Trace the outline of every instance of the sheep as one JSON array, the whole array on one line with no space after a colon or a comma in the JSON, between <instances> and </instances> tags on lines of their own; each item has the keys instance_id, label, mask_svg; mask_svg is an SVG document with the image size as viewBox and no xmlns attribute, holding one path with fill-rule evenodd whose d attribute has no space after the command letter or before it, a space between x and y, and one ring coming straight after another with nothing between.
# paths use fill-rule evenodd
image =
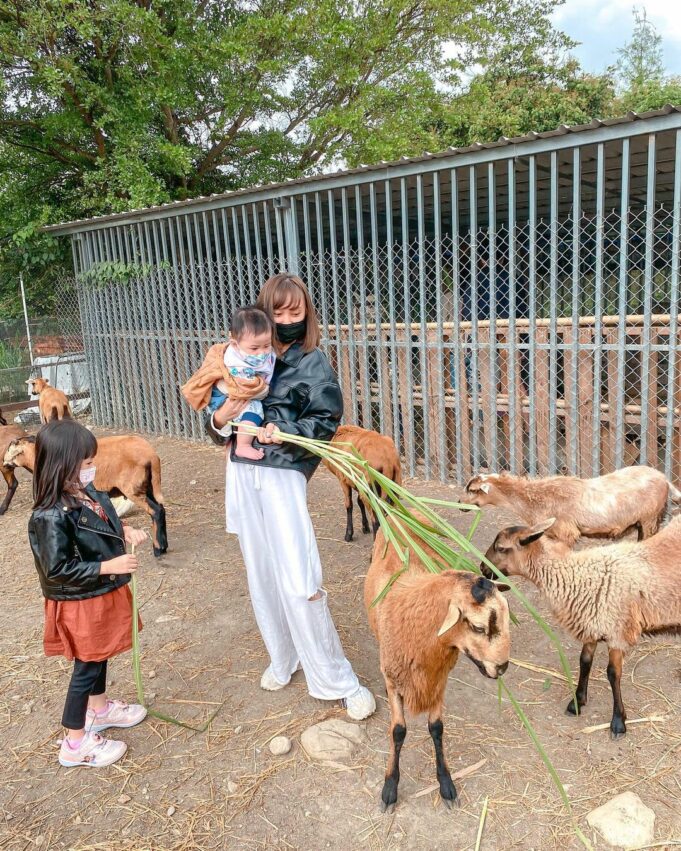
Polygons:
<instances>
[{"instance_id":1,"label":"sheep","mask_svg":"<svg viewBox=\"0 0 681 851\"><path fill-rule=\"evenodd\" d=\"M161 463L158 455L149 442L136 435L98 437L95 460L96 474L94 485L98 490L105 491L115 496L121 494L129 499L148 514L152 518L154 555L158 557L165 553L168 547L164 501L161 489ZM11 442L4 455L5 466L22 467L32 472L35 460L35 437L25 436Z\"/></svg>"},{"instance_id":2,"label":"sheep","mask_svg":"<svg viewBox=\"0 0 681 851\"><path fill-rule=\"evenodd\" d=\"M40 396L38 402L41 423L44 424L51 420L57 419L60 420L66 417L71 417L72 414L68 398L64 392L58 389L50 386L48 380L41 378L32 378L26 382L29 386L31 394Z\"/></svg>"},{"instance_id":3,"label":"sheep","mask_svg":"<svg viewBox=\"0 0 681 851\"><path fill-rule=\"evenodd\" d=\"M414 552L410 552L409 569L397 578L384 598L372 608L372 603L402 565L393 547L387 547L383 531L379 530L374 545L371 563L365 580L364 599L370 625L379 645L381 670L384 677L391 714L390 731L390 753L381 799L382 810L394 807L397 797L400 751L406 736L405 707L412 714L427 713L429 731L434 743L437 775L442 799L449 808L457 796L443 751L443 704L448 675L456 663L460 651L464 652L485 677L497 678L507 670L510 648L509 617L508 604L493 582L469 572L449 569L439 574L428 573ZM423 549L433 555L433 551L424 543Z\"/></svg>"},{"instance_id":4,"label":"sheep","mask_svg":"<svg viewBox=\"0 0 681 851\"><path fill-rule=\"evenodd\" d=\"M8 425L0 410L0 457L4 458L5 453L13 441L26 437L26 432L18 426L14 425ZM9 508L18 486L18 482L15 475L14 469L14 465L8 464L3 461L0 467L0 471L7 485L7 492L3 501L0 505L0 516L4 515Z\"/></svg>"},{"instance_id":5,"label":"sheep","mask_svg":"<svg viewBox=\"0 0 681 851\"><path fill-rule=\"evenodd\" d=\"M400 458L393 440L385 435L353 425L340 425L331 443L342 449L350 451L347 444L351 445L374 469L388 477L397 484L401 484L401 473ZM347 518L344 540L351 543L354 535L352 493L356 489L345 475L331 462L324 460L325 465L339 481L343 492ZM378 522L374 515L369 502L357 492L357 500L362 520L362 533L367 534L370 530L367 514L367 508L372 518L372 529L374 537L378 528ZM382 496L382 490L376 482L373 487L379 497Z\"/></svg>"},{"instance_id":6,"label":"sheep","mask_svg":"<svg viewBox=\"0 0 681 851\"><path fill-rule=\"evenodd\" d=\"M681 517L675 517L663 530L641 542L626 542L572 552L569 543L553 537L554 518L533 525L508 527L499 532L485 556L503 575L526 577L543 591L559 623L582 643L579 678L575 698L567 706L567 713L574 715L587 703L588 682L596 646L599 641L607 642L609 657L607 673L613 696L613 713L610 725L611 738L616 739L626 733L626 715L621 696L621 678L624 653L636 644L641 635L681 633ZM490 578L493 572L483 563L480 569Z\"/></svg>"},{"instance_id":7,"label":"sheep","mask_svg":"<svg viewBox=\"0 0 681 851\"><path fill-rule=\"evenodd\" d=\"M562 476L534 479L515 476L507 473L476 475L466 485L466 502L482 508L488 505L506 507L514 511L522 522L531 525L548 516L557 517L552 534L573 545L580 536L619 538L635 527L638 531L638 541L643 540L657 531L666 513L668 497L675 503L681 502L681 492L674 487L661 472L646 466L632 466L592 479Z\"/></svg>"}]
</instances>

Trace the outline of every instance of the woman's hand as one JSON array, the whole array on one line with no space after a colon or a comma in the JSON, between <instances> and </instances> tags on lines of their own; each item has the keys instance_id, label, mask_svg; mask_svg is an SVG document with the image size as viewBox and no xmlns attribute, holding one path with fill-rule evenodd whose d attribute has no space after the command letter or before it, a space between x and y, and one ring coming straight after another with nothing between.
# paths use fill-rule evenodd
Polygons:
<instances>
[{"instance_id":1,"label":"woman's hand","mask_svg":"<svg viewBox=\"0 0 681 851\"><path fill-rule=\"evenodd\" d=\"M103 562L101 563L100 574L109 574L118 575L135 573L138 567L138 561L137 556L131 554L127 554Z\"/></svg>"},{"instance_id":2,"label":"woman's hand","mask_svg":"<svg viewBox=\"0 0 681 851\"><path fill-rule=\"evenodd\" d=\"M284 440L280 437L282 433L278 427L270 423L265 426L258 429L257 441L261 444L282 444Z\"/></svg>"},{"instance_id":3,"label":"woman's hand","mask_svg":"<svg viewBox=\"0 0 681 851\"><path fill-rule=\"evenodd\" d=\"M234 420L244 411L248 404L248 400L233 400L228 398L213 414L213 421L216 426L221 429L229 422Z\"/></svg>"},{"instance_id":4,"label":"woman's hand","mask_svg":"<svg viewBox=\"0 0 681 851\"><path fill-rule=\"evenodd\" d=\"M135 529L127 525L123 527L124 529L124 537L127 544L133 546L139 546L149 537L146 531Z\"/></svg>"}]
</instances>

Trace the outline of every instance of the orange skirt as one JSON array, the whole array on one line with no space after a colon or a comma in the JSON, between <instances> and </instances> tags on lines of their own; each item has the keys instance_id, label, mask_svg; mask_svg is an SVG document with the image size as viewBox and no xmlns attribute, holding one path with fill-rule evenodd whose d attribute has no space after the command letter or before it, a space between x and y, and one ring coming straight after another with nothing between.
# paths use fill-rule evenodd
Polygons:
<instances>
[{"instance_id":1,"label":"orange skirt","mask_svg":"<svg viewBox=\"0 0 681 851\"><path fill-rule=\"evenodd\" d=\"M68 660L78 659L84 662L105 660L132 648L132 596L128 585L124 585L110 592L84 600L66 601L45 600L44 652L48 656L63 656ZM138 619L139 629L143 629L141 619Z\"/></svg>"}]
</instances>

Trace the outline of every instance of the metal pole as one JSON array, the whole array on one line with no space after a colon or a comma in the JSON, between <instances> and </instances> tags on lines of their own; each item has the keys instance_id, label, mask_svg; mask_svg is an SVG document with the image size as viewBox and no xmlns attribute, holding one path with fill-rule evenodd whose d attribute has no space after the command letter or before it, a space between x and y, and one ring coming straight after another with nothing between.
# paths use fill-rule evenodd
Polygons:
<instances>
[{"instance_id":1,"label":"metal pole","mask_svg":"<svg viewBox=\"0 0 681 851\"><path fill-rule=\"evenodd\" d=\"M20 272L19 277L21 295L25 322L31 367L33 367L33 349L26 302L25 290L23 278L23 273Z\"/></svg>"}]
</instances>

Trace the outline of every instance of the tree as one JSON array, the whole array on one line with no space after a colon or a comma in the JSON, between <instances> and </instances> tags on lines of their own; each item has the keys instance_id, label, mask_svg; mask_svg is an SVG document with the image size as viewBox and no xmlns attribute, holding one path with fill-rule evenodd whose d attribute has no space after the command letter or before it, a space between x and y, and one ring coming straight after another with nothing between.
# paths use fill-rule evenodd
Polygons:
<instances>
[{"instance_id":1,"label":"tree","mask_svg":"<svg viewBox=\"0 0 681 851\"><path fill-rule=\"evenodd\" d=\"M41 223L123 210L312 173L342 159L351 164L418 153L437 144L433 115L437 116L444 86L467 66L497 58L528 43L542 43L556 50L568 42L551 27L549 15L560 0L305 0L78 0L0 0L0 161L4 172L0 212L0 282L31 255L33 234ZM21 230L26 236L18 245L15 236Z\"/></svg>"},{"instance_id":2,"label":"tree","mask_svg":"<svg viewBox=\"0 0 681 851\"><path fill-rule=\"evenodd\" d=\"M632 91L652 82L661 82L664 74L664 68L662 54L662 37L658 34L654 25L647 17L645 9L641 13L634 7L634 29L631 41L617 51L619 58L617 65L619 76L624 89Z\"/></svg>"}]
</instances>

